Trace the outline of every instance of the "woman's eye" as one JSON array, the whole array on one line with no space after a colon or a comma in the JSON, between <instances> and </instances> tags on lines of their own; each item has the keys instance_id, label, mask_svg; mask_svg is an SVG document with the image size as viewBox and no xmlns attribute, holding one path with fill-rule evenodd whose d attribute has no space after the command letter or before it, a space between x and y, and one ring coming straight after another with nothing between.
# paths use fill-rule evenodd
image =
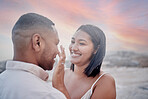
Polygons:
<instances>
[{"instance_id":1,"label":"woman's eye","mask_svg":"<svg viewBox=\"0 0 148 99\"><path fill-rule=\"evenodd\" d=\"M81 45L85 45L85 43L78 43Z\"/></svg>"},{"instance_id":2,"label":"woman's eye","mask_svg":"<svg viewBox=\"0 0 148 99\"><path fill-rule=\"evenodd\" d=\"M72 44L76 43L74 42L76 41L71 41Z\"/></svg>"}]
</instances>

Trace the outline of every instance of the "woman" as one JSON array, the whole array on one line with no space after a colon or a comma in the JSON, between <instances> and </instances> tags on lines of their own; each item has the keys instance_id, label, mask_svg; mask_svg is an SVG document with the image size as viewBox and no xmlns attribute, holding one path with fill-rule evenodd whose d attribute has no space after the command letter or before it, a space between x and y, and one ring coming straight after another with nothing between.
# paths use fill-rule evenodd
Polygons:
<instances>
[{"instance_id":1,"label":"woman","mask_svg":"<svg viewBox=\"0 0 148 99\"><path fill-rule=\"evenodd\" d=\"M104 34L102 30L101 31L98 27L91 25L81 25L71 39L71 43L69 47L70 52L71 56L71 60L70 60L72 64L70 69L67 69L65 70L64 81L66 88L71 98L72 99L115 99L116 97L116 91L114 78L110 75L104 72L100 69L105 55L106 45L106 39ZM63 69L59 69L60 72ZM65 56L63 53L63 57ZM64 52L63 49L62 52Z\"/></svg>"}]
</instances>

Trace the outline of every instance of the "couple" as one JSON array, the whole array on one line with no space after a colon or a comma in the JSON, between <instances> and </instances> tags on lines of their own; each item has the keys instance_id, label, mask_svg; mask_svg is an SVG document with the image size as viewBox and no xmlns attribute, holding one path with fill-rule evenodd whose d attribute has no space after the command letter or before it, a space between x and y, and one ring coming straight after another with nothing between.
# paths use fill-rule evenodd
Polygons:
<instances>
[{"instance_id":1,"label":"couple","mask_svg":"<svg viewBox=\"0 0 148 99\"><path fill-rule=\"evenodd\" d=\"M64 48L61 45L61 54L57 47L59 41L58 34L56 30L52 21L43 16L33 13L28 13L20 17L13 28L12 33L12 39L14 47L14 54L13 61L7 61L6 66L6 70L0 74L0 99L67 99L115 99L116 97L115 82L113 78L109 74L105 74L100 68L105 54L106 43L104 34L98 27L91 25L81 25L73 36L69 48L71 56L71 62L72 64L70 69L64 70L65 56ZM58 55L60 60L57 65L54 72L52 82L53 87L46 82L48 78L48 73L44 70L52 70L54 62L54 58Z\"/></svg>"}]
</instances>

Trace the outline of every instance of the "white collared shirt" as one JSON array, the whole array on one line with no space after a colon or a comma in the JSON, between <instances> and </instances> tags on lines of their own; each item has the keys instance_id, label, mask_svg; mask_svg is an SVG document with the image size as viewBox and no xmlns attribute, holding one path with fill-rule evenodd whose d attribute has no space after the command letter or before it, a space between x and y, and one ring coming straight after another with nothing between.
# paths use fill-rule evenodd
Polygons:
<instances>
[{"instance_id":1,"label":"white collared shirt","mask_svg":"<svg viewBox=\"0 0 148 99\"><path fill-rule=\"evenodd\" d=\"M66 99L66 97L61 92L54 88L49 84L45 81L48 79L48 73L43 70L43 69L38 66L37 65L23 62L15 61L8 61L6 64L6 70L2 73L0 75L0 99Z\"/></svg>"}]
</instances>

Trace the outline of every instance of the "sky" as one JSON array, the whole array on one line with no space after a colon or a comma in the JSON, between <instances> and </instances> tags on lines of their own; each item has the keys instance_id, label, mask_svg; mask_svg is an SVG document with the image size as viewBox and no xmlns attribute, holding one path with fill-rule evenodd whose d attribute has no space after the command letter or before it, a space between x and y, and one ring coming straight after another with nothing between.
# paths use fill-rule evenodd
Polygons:
<instances>
[{"instance_id":1,"label":"sky","mask_svg":"<svg viewBox=\"0 0 148 99\"><path fill-rule=\"evenodd\" d=\"M37 13L42 15L50 19L56 24L56 28L59 34L60 42L60 43L65 47L67 55L69 51L68 48L71 38L77 29L79 27L83 24L91 24L96 26L100 28L105 33L107 41L107 52L116 51L120 51L124 50L128 51L132 51L140 53L148 53L148 0L0 0L0 60L11 59L12 59L13 55L13 47L11 39L11 32L13 27L15 23L21 15L28 13Z\"/></svg>"}]
</instances>

